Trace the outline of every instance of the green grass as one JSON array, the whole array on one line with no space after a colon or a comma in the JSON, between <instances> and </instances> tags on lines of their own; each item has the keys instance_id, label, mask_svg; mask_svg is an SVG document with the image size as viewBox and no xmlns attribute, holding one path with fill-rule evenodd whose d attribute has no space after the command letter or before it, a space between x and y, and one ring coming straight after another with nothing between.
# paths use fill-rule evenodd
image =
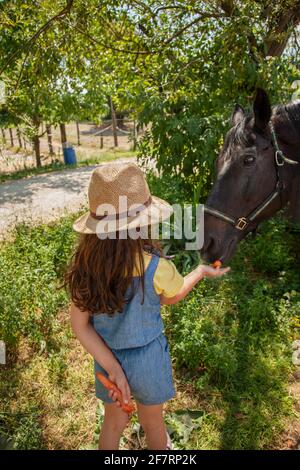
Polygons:
<instances>
[{"instance_id":1,"label":"green grass","mask_svg":"<svg viewBox=\"0 0 300 470\"><path fill-rule=\"evenodd\" d=\"M268 448L278 437L283 426L284 418L293 414L293 400L287 392L287 385L293 368L291 360L293 339L300 337L300 255L299 232L291 233L283 220L278 217L262 226L262 234L257 239L244 241L240 246L237 254L231 263L231 273L223 280L203 280L185 302L172 307L165 321L177 370L184 371L181 376L186 383L191 383L199 397L206 401L208 397L214 397L210 404L206 422L216 430L210 437L210 447L217 449L257 449ZM198 448L206 448L207 430L205 425L194 437L190 445L197 443Z\"/></svg>"},{"instance_id":2,"label":"green grass","mask_svg":"<svg viewBox=\"0 0 300 470\"><path fill-rule=\"evenodd\" d=\"M294 403L286 388L292 371L291 354L291 341L300 334L300 232L291 232L283 219L279 216L263 225L261 237L243 242L231 263L232 271L224 280L204 280L181 304L163 309L163 314L171 349L178 393L176 398L168 403L166 419L173 432L173 438L178 448L203 449L265 449L275 446L286 421L294 416ZM39 449L84 448L96 446L94 433L98 434L100 425L96 423L96 402L93 383L92 361L71 334L67 311L68 299L64 291L58 289L65 263L69 258L76 237L70 226L77 215L65 218L54 224L36 227L18 226L14 240L3 244L0 251L0 337L6 341L8 350L8 364L0 369L0 426L1 446L10 445L22 449ZM148 179L153 192L174 202L183 194L175 182L164 180L164 186L152 176ZM133 447L137 436L127 431L123 443ZM181 270L183 257L181 253L176 260ZM198 410L199 418L195 419L191 410Z\"/></svg>"},{"instance_id":3,"label":"green grass","mask_svg":"<svg viewBox=\"0 0 300 470\"><path fill-rule=\"evenodd\" d=\"M43 225L33 228L24 225L17 227L14 241L3 244L0 250L1 269L0 278L0 336L7 344L8 360L6 366L0 366L0 438L2 435L2 446L10 443L17 449L46 449L79 448L82 442L92 439L96 404L96 400L92 393L93 385L92 364L91 359L82 349L71 333L67 310L68 300L66 293L59 288L63 268L70 255L75 236L71 228L73 217L69 217L55 225Z\"/></svg>"},{"instance_id":4,"label":"green grass","mask_svg":"<svg viewBox=\"0 0 300 470\"><path fill-rule=\"evenodd\" d=\"M58 171L92 165L99 164L99 163L113 161L122 158L128 158L135 157L136 153L132 151L122 151L114 150L102 152L94 151L92 155L86 158L86 153L83 151L82 153L80 150L76 150L77 158L77 164L71 165L67 165L62 162L56 162L49 164L44 165L38 168L34 167L16 171L10 173L0 174L0 183L11 180L15 180L28 177L29 176L37 175L51 172Z\"/></svg>"}]
</instances>

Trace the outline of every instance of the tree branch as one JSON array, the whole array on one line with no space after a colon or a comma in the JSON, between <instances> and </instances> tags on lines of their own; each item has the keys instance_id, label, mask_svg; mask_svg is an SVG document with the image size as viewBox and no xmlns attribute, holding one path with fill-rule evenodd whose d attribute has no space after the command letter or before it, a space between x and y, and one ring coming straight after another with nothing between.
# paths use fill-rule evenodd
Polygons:
<instances>
[{"instance_id":1,"label":"tree branch","mask_svg":"<svg viewBox=\"0 0 300 470\"><path fill-rule=\"evenodd\" d=\"M154 14L150 7L144 3L140 1L134 0L133 0L132 4L133 3L137 6L141 7L144 11L146 11L150 14L153 19L155 15Z\"/></svg>"},{"instance_id":2,"label":"tree branch","mask_svg":"<svg viewBox=\"0 0 300 470\"><path fill-rule=\"evenodd\" d=\"M73 5L74 0L67 0L67 5L58 13L51 18L35 33L26 41L22 48L15 50L9 57L5 64L0 71L0 76L6 68L16 56L21 51L23 51L27 49L43 32L47 31L53 22L62 18L67 14L69 13Z\"/></svg>"},{"instance_id":3,"label":"tree branch","mask_svg":"<svg viewBox=\"0 0 300 470\"><path fill-rule=\"evenodd\" d=\"M128 49L120 49L113 46L107 44L97 39L96 39L88 33L80 28L74 24L73 28L86 37L92 42L101 46L102 47L118 52L131 54L138 55L143 55L154 54L158 52L159 51L136 51Z\"/></svg>"},{"instance_id":4,"label":"tree branch","mask_svg":"<svg viewBox=\"0 0 300 470\"><path fill-rule=\"evenodd\" d=\"M163 43L163 47L167 45L171 42L177 37L179 36L185 31L195 24L206 18L222 18L226 17L226 15L221 13L220 14L214 13L202 13L196 18L192 21L184 26L175 33Z\"/></svg>"},{"instance_id":5,"label":"tree branch","mask_svg":"<svg viewBox=\"0 0 300 470\"><path fill-rule=\"evenodd\" d=\"M186 6L182 5L171 5L167 6L162 6L157 8L153 13L154 16L158 16L156 15L161 11L165 10L178 9L182 10L187 11L190 13L193 9L194 12L195 10L193 7L189 10Z\"/></svg>"},{"instance_id":6,"label":"tree branch","mask_svg":"<svg viewBox=\"0 0 300 470\"><path fill-rule=\"evenodd\" d=\"M274 27L274 20L272 20L272 26L269 30L264 41L266 48L266 56L281 56L284 50L292 31L292 28L296 27L300 22L300 1L297 1L294 6L287 10L283 10L277 20Z\"/></svg>"},{"instance_id":7,"label":"tree branch","mask_svg":"<svg viewBox=\"0 0 300 470\"><path fill-rule=\"evenodd\" d=\"M183 66L176 75L172 82L174 87L176 82L177 81L182 73L192 65L198 61L201 60L202 62L203 58L201 56L190 61Z\"/></svg>"}]
</instances>

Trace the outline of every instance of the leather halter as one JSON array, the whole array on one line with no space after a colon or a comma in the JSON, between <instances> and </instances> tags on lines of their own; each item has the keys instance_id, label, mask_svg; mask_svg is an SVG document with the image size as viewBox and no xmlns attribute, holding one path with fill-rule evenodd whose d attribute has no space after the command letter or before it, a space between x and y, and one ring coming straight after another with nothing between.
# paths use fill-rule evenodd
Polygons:
<instances>
[{"instance_id":1,"label":"leather halter","mask_svg":"<svg viewBox=\"0 0 300 470\"><path fill-rule=\"evenodd\" d=\"M270 123L270 127L273 144L275 149L274 156L274 160L277 177L276 185L274 191L269 194L264 201L246 216L243 216L236 219L223 212L206 205L204 207L204 212L220 219L233 225L236 230L243 231L257 219L257 217L279 196L281 200L282 191L285 189L283 178L282 169L285 163L293 165L297 165L299 162L287 158L279 147L277 137L272 123ZM282 201L281 206L282 208Z\"/></svg>"}]
</instances>

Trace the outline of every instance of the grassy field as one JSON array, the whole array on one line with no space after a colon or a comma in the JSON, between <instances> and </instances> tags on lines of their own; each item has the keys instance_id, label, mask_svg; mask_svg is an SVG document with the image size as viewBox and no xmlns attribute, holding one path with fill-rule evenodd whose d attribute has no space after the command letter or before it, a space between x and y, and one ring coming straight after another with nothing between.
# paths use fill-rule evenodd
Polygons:
<instances>
[{"instance_id":1,"label":"grassy field","mask_svg":"<svg viewBox=\"0 0 300 470\"><path fill-rule=\"evenodd\" d=\"M295 403L287 388L293 371L291 341L300 336L300 232L289 228L279 215L277 218L264 224L260 237L242 243L234 260L230 263L232 270L226 279L214 281L205 280L198 285L186 300L175 306L164 308L163 315L172 354L177 394L166 406L166 420L177 448L194 449L257 449L280 448L284 427L299 416L295 410ZM54 224L32 227L20 226L16 229L14 241L2 245L0 252L0 337L7 342L8 364L0 367L0 432L1 446L22 449L80 449L96 447L102 416L102 408L94 396L92 360L83 350L71 332L68 317L68 297L59 287L64 267L71 253L76 236L71 229L72 221L78 214ZM161 182L153 177L148 180L155 194L174 202L185 194L173 180ZM122 448L138 448L144 445L143 435L134 416L122 442ZM178 252L175 261L181 271L188 271L194 259L187 253Z\"/></svg>"},{"instance_id":2,"label":"grassy field","mask_svg":"<svg viewBox=\"0 0 300 470\"><path fill-rule=\"evenodd\" d=\"M100 136L95 135L96 126L92 124L80 123L80 145L78 145L77 138L76 123L70 123L66 125L67 140L75 148L78 164L85 164L91 161L105 161L122 157L133 153L133 143L129 134L118 135L118 147L114 147L114 141L113 136L108 134L103 137L103 149L100 145ZM36 162L31 145L28 141L25 149L24 147L20 148L18 142L15 129L13 129L14 143L12 147L6 130L6 142L0 136L0 177L3 176L0 180L23 177L23 175L44 171L41 169L36 170ZM54 156L50 156L47 139L45 135L40 138L40 146L42 165L45 172L52 166L63 165L63 154L59 127L52 127L52 135Z\"/></svg>"}]
</instances>

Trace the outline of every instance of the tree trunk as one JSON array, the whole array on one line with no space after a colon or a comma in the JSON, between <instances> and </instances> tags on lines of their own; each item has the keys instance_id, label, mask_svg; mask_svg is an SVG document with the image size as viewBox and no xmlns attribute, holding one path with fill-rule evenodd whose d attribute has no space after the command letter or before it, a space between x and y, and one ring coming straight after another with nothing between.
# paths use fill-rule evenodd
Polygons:
<instances>
[{"instance_id":1,"label":"tree trunk","mask_svg":"<svg viewBox=\"0 0 300 470\"><path fill-rule=\"evenodd\" d=\"M34 115L32 120L35 130L35 134L32 140L34 153L35 153L36 162L36 166L39 167L41 167L41 162L40 147L39 130L41 122L41 121L38 115Z\"/></svg>"},{"instance_id":2,"label":"tree trunk","mask_svg":"<svg viewBox=\"0 0 300 470\"><path fill-rule=\"evenodd\" d=\"M13 129L9 128L10 139L11 143L11 147L13 147L14 143L12 130Z\"/></svg>"},{"instance_id":3,"label":"tree trunk","mask_svg":"<svg viewBox=\"0 0 300 470\"><path fill-rule=\"evenodd\" d=\"M64 123L61 123L60 126L61 139L62 147L64 148L67 141L66 131L66 127Z\"/></svg>"},{"instance_id":4,"label":"tree trunk","mask_svg":"<svg viewBox=\"0 0 300 470\"><path fill-rule=\"evenodd\" d=\"M233 0L224 0L220 2L220 5L224 12L225 12L227 16L231 16L234 9L234 4Z\"/></svg>"},{"instance_id":5,"label":"tree trunk","mask_svg":"<svg viewBox=\"0 0 300 470\"><path fill-rule=\"evenodd\" d=\"M22 143L20 130L17 126L17 135L20 149L21 147L22 149Z\"/></svg>"},{"instance_id":6,"label":"tree trunk","mask_svg":"<svg viewBox=\"0 0 300 470\"><path fill-rule=\"evenodd\" d=\"M40 140L38 134L36 134L33 139L33 145L36 159L36 163L37 167L41 167L41 163L40 148Z\"/></svg>"},{"instance_id":7,"label":"tree trunk","mask_svg":"<svg viewBox=\"0 0 300 470\"><path fill-rule=\"evenodd\" d=\"M112 98L110 98L111 110L112 124L112 128L114 140L114 146L117 147L118 147L118 141L117 130L117 126L115 110L113 104Z\"/></svg>"},{"instance_id":8,"label":"tree trunk","mask_svg":"<svg viewBox=\"0 0 300 470\"><path fill-rule=\"evenodd\" d=\"M281 56L285 48L290 36L292 32L300 22L300 1L297 1L293 6L287 7L282 7L281 13L274 18L272 18L272 11L268 10L271 21L272 27L267 33L264 42L266 51L265 56Z\"/></svg>"},{"instance_id":9,"label":"tree trunk","mask_svg":"<svg viewBox=\"0 0 300 470\"><path fill-rule=\"evenodd\" d=\"M256 40L256 36L251 32L246 35L250 46L250 51L257 50L262 57L273 56L281 56L292 33L300 22L300 1L293 0L287 1L279 0L275 2L263 2L260 0L254 0L254 2L262 6L261 20L267 25L271 25L265 34L262 48L260 42ZM222 0L218 3L228 18L238 16L238 11L237 3L232 0ZM250 52L255 61L255 54Z\"/></svg>"},{"instance_id":10,"label":"tree trunk","mask_svg":"<svg viewBox=\"0 0 300 470\"><path fill-rule=\"evenodd\" d=\"M50 124L46 124L46 129L48 144L50 156L53 157L54 153L52 141L52 135L51 126Z\"/></svg>"},{"instance_id":11,"label":"tree trunk","mask_svg":"<svg viewBox=\"0 0 300 470\"><path fill-rule=\"evenodd\" d=\"M6 138L5 131L2 127L1 129L2 133L3 143L6 144Z\"/></svg>"},{"instance_id":12,"label":"tree trunk","mask_svg":"<svg viewBox=\"0 0 300 470\"><path fill-rule=\"evenodd\" d=\"M76 122L77 138L77 143L79 147L81 145L80 140L80 134L79 123L77 120Z\"/></svg>"}]
</instances>

